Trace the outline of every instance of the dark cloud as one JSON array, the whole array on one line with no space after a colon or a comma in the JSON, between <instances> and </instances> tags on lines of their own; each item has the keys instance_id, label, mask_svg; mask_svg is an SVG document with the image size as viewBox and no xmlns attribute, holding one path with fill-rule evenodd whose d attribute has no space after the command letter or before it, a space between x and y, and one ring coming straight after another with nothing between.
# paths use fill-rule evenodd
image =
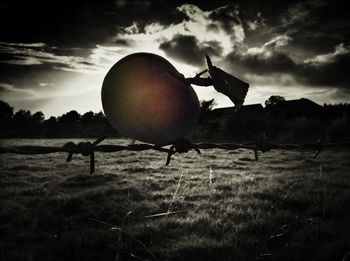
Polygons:
<instances>
[{"instance_id":1,"label":"dark cloud","mask_svg":"<svg viewBox=\"0 0 350 261\"><path fill-rule=\"evenodd\" d=\"M287 47L291 54L297 57L311 57L323 53L325 53L333 49L336 45L340 43L339 39L330 36L324 35L318 35L311 33L312 32L307 33L303 31L299 31L289 35L293 38L293 44Z\"/></svg>"},{"instance_id":2,"label":"dark cloud","mask_svg":"<svg viewBox=\"0 0 350 261\"><path fill-rule=\"evenodd\" d=\"M207 54L211 56L218 56L222 53L222 49L219 42L213 41L208 42L200 43L195 36L189 35L176 35L169 41L163 42L159 47L168 55L183 62L194 65L204 65L204 55Z\"/></svg>"},{"instance_id":3,"label":"dark cloud","mask_svg":"<svg viewBox=\"0 0 350 261\"><path fill-rule=\"evenodd\" d=\"M291 75L297 83L298 82L303 85L321 87L336 87L350 89L350 79L348 76L348 68L350 68L350 49L348 53L337 54L335 50L334 53L327 54L324 58L317 62L317 58L313 63L312 60L308 61L297 62L291 58L289 54L278 51L274 51L267 56L266 53L252 54L245 54L245 55L234 53L229 54L226 60L230 65L232 67L236 68L236 72L241 75L245 73L252 74L256 74L262 76L271 76L279 74Z\"/></svg>"},{"instance_id":4,"label":"dark cloud","mask_svg":"<svg viewBox=\"0 0 350 261\"><path fill-rule=\"evenodd\" d=\"M179 0L171 1L154 0L150 1L128 0L106 0L102 1L84 0L70 1L66 0L56 1L35 1L5 0L3 5L7 8L0 8L0 40L8 42L41 42L60 47L92 47L97 44L105 43L111 40L112 36L118 34L123 27L129 26L136 22L141 33L144 32L145 25L155 22L165 25L175 24L189 18L183 13L179 11L175 8L186 3L196 5L205 10L212 10L220 6L231 4L229 0L209 1L202 1L198 0L186 1ZM232 18L225 22L226 17L229 16L230 10L223 9L212 15L217 19L221 21L228 31Z\"/></svg>"},{"instance_id":5,"label":"dark cloud","mask_svg":"<svg viewBox=\"0 0 350 261\"><path fill-rule=\"evenodd\" d=\"M65 48L59 47L61 48L55 47L51 47L49 46L44 50L58 56L67 56L82 57L86 57L91 54L92 48L76 47L69 47Z\"/></svg>"},{"instance_id":6,"label":"dark cloud","mask_svg":"<svg viewBox=\"0 0 350 261\"><path fill-rule=\"evenodd\" d=\"M242 23L241 22L239 18L239 11L238 6L234 6L230 5L224 8L220 8L211 13L209 17L215 21L219 22L223 29L228 33L232 32L232 29L234 25Z\"/></svg>"},{"instance_id":7,"label":"dark cloud","mask_svg":"<svg viewBox=\"0 0 350 261\"><path fill-rule=\"evenodd\" d=\"M297 71L299 74L298 76L302 78L306 84L314 85L319 86L333 86L342 88L350 90L350 80L349 76L350 60L350 53L345 54L334 57L330 62L321 63L318 65L305 64Z\"/></svg>"},{"instance_id":8,"label":"dark cloud","mask_svg":"<svg viewBox=\"0 0 350 261\"><path fill-rule=\"evenodd\" d=\"M343 42L349 45L350 41L350 17L347 12L349 4L345 1L310 0L308 1L270 1L268 3L257 1L240 2L241 12L245 14L244 24L249 20L253 21L257 19L257 14L260 13L264 20L265 26L261 27L256 30L246 30L246 42L250 45L260 45L276 34L287 34L294 39L291 50L307 55L312 55L330 50L337 44Z\"/></svg>"},{"instance_id":9,"label":"dark cloud","mask_svg":"<svg viewBox=\"0 0 350 261\"><path fill-rule=\"evenodd\" d=\"M88 70L94 70L95 64L84 57L92 51L90 49L80 48L64 48L50 47L43 43L10 43L0 42L0 63L15 65L24 65L28 67L35 65L46 64L52 64L51 69L54 70L58 68L65 70L81 71Z\"/></svg>"},{"instance_id":10,"label":"dark cloud","mask_svg":"<svg viewBox=\"0 0 350 261\"><path fill-rule=\"evenodd\" d=\"M83 47L92 46L98 43L104 42L114 31L116 19L105 12L112 7L111 3L103 2L101 3L85 1L55 1L51 2L37 1L9 1L11 7L0 10L0 20L1 40L9 42L44 42L51 45L66 47Z\"/></svg>"},{"instance_id":11,"label":"dark cloud","mask_svg":"<svg viewBox=\"0 0 350 261\"><path fill-rule=\"evenodd\" d=\"M117 34L119 29L137 22L141 33L147 23L156 22L165 25L177 23L185 19L186 15L176 10L177 7L185 3L198 5L202 10L212 10L220 6L228 5L228 8L222 8L214 12L209 16L216 21L219 21L228 32L232 29L232 25L240 23L239 18L244 22L248 20L256 20L259 12L264 19L268 27L276 27L277 33L301 26L303 31L307 29L313 32L323 31L329 34L336 34L340 37L349 39L350 30L333 30L340 27L344 29L349 28L349 24L343 21L349 21L348 10L345 1L323 1L319 0L309 1L284 1L272 0L267 3L262 1L250 0L232 2L227 0L213 1L204 1L194 0L185 2L180 0L170 1L109 0L99 1L86 0L70 1L65 0L59 1L13 1L5 0L2 6L7 8L0 8L0 40L11 42L35 42L40 41L52 45L70 47L90 47L110 40L111 36ZM296 19L306 13L308 13L307 19ZM255 31L254 34L261 34L264 32Z\"/></svg>"},{"instance_id":12,"label":"dark cloud","mask_svg":"<svg viewBox=\"0 0 350 261\"><path fill-rule=\"evenodd\" d=\"M275 52L270 56L266 56L263 54L257 54L251 55L249 54L245 55L241 55L236 53L232 53L226 57L228 61L229 59L230 64L236 68L238 67L238 71L242 74L245 72L249 73L253 73L263 75L268 75L276 73L291 73L296 70L297 65L295 63L288 55L279 52Z\"/></svg>"},{"instance_id":13,"label":"dark cloud","mask_svg":"<svg viewBox=\"0 0 350 261\"><path fill-rule=\"evenodd\" d=\"M10 84L22 89L34 88L38 87L40 83L57 83L62 79L69 78L71 79L78 76L73 72L64 71L55 69L55 68L63 65L59 64L41 64L28 66L26 65L17 65L0 63L1 78L0 82Z\"/></svg>"},{"instance_id":14,"label":"dark cloud","mask_svg":"<svg viewBox=\"0 0 350 261\"><path fill-rule=\"evenodd\" d=\"M117 1L113 0L107 1L94 1L90 0L84 1L20 1L8 1L7 8L0 8L0 40L8 42L44 42L50 45L61 47L92 47L96 45L110 41L113 36L117 34L119 29L130 25L136 21L141 31L147 23L156 22L166 25L183 20L184 15L174 9L178 4L161 1L148 2L150 1Z\"/></svg>"}]
</instances>

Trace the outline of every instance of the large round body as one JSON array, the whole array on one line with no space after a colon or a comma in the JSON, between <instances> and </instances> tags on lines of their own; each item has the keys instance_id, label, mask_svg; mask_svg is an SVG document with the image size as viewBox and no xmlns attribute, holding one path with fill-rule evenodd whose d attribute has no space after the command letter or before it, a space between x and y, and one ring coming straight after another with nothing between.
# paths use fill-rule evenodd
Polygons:
<instances>
[{"instance_id":1,"label":"large round body","mask_svg":"<svg viewBox=\"0 0 350 261\"><path fill-rule=\"evenodd\" d=\"M123 134L131 138L150 143L161 145L165 145L173 142L183 137L190 132L195 125L199 117L200 109L198 98L191 85L186 82L184 76L175 69L167 60L160 56L149 53L136 53L127 56L118 61L109 71L105 77L102 88L102 103L105 115L110 123Z\"/></svg>"}]
</instances>

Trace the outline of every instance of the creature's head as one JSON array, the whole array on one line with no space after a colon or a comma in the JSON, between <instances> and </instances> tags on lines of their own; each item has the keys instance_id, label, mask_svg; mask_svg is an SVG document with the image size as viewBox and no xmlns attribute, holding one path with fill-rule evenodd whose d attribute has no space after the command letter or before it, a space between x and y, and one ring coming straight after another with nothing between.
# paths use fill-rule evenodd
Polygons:
<instances>
[{"instance_id":1,"label":"creature's head","mask_svg":"<svg viewBox=\"0 0 350 261\"><path fill-rule=\"evenodd\" d=\"M209 73L214 87L217 91L222 93L229 97L231 100L238 108L242 106L248 90L249 84L245 82L215 66L213 66L211 61L208 55L206 55L206 60Z\"/></svg>"}]
</instances>

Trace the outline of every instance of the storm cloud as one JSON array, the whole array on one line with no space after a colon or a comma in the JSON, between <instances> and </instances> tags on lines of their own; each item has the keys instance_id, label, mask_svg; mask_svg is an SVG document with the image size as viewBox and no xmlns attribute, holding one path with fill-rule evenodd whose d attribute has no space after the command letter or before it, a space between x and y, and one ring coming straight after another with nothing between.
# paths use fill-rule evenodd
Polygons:
<instances>
[{"instance_id":1,"label":"storm cloud","mask_svg":"<svg viewBox=\"0 0 350 261\"><path fill-rule=\"evenodd\" d=\"M300 84L312 86L326 86L350 89L350 80L348 76L348 68L350 68L350 47L343 44L336 46L332 52L322 54L300 61L293 59L291 55L276 48L269 49L263 48L249 49L244 53L236 53L234 52L227 56L226 60L230 65L235 67L238 74L254 74L268 77L279 74L284 74L293 78L295 82L299 82Z\"/></svg>"},{"instance_id":2,"label":"storm cloud","mask_svg":"<svg viewBox=\"0 0 350 261\"><path fill-rule=\"evenodd\" d=\"M219 56L222 52L222 48L219 42L215 41L200 43L195 36L189 35L175 35L172 39L161 44L160 44L159 48L165 52L169 56L179 60L180 61L190 64L204 66L204 55L207 54L211 56Z\"/></svg>"}]
</instances>

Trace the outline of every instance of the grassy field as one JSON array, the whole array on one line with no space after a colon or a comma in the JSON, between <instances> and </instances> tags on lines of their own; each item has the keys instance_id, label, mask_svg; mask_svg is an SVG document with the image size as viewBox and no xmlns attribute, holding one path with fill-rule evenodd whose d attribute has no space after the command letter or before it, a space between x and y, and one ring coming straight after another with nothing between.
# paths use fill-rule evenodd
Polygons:
<instances>
[{"instance_id":1,"label":"grassy field","mask_svg":"<svg viewBox=\"0 0 350 261\"><path fill-rule=\"evenodd\" d=\"M222 260L350 260L350 162L349 151L324 151L315 159L311 158L312 152L301 152L273 151L262 154L258 162L254 161L253 153L245 150L225 151L217 149L202 151L202 156L193 152L183 155L175 155L169 167L164 167L166 155L159 152L142 152L96 153L96 173L92 176L88 175L89 171L88 157L75 156L70 164L65 162L66 154L33 155L35 156L3 154L0 159L0 260L7 260ZM63 145L67 140L1 140L2 145L16 144ZM125 140L107 140L104 144L126 144ZM172 213L166 216L146 216L168 212Z\"/></svg>"}]
</instances>

